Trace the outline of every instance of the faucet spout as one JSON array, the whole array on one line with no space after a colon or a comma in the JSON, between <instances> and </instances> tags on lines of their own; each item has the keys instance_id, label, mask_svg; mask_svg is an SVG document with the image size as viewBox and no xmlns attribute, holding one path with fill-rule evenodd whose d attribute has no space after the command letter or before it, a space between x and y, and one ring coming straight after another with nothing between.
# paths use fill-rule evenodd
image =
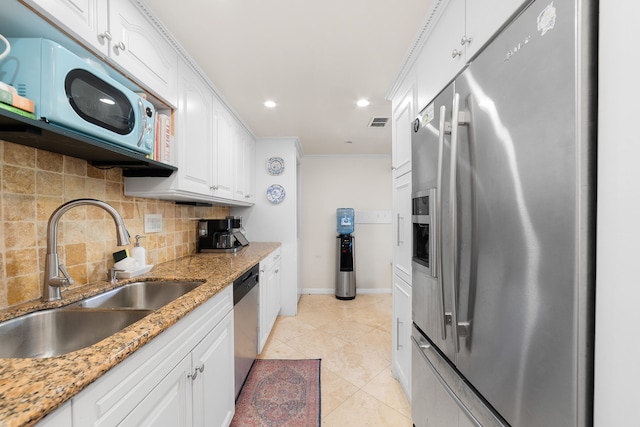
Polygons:
<instances>
[{"instance_id":1,"label":"faucet spout","mask_svg":"<svg viewBox=\"0 0 640 427\"><path fill-rule=\"evenodd\" d=\"M61 299L60 287L72 285L73 280L69 275L63 265L59 264L57 249L57 238L58 224L62 215L71 209L77 206L90 205L102 208L111 215L115 223L118 245L123 246L130 244L130 236L124 225L124 221L119 213L110 205L100 200L85 198L70 201L60 206L54 211L49 219L47 229L47 252L45 262L45 276L42 291L42 300L46 302L54 300ZM58 275L62 272L62 276Z\"/></svg>"}]
</instances>

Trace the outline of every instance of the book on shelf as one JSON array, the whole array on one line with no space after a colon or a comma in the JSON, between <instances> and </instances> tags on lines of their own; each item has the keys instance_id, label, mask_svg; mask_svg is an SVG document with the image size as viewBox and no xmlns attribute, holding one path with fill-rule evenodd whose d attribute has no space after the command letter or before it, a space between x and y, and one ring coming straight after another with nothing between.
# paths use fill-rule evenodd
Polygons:
<instances>
[{"instance_id":1,"label":"book on shelf","mask_svg":"<svg viewBox=\"0 0 640 427\"><path fill-rule=\"evenodd\" d=\"M36 119L36 115L32 113L2 102L0 102L0 109L3 109L28 118L32 119Z\"/></svg>"},{"instance_id":2,"label":"book on shelf","mask_svg":"<svg viewBox=\"0 0 640 427\"><path fill-rule=\"evenodd\" d=\"M154 153L154 160L169 164L171 163L171 118L167 115L162 113L158 113L156 119L156 141Z\"/></svg>"},{"instance_id":3,"label":"book on shelf","mask_svg":"<svg viewBox=\"0 0 640 427\"><path fill-rule=\"evenodd\" d=\"M34 101L20 95L4 88L0 87L0 103L6 104L25 111L31 113L35 113L35 106Z\"/></svg>"}]
</instances>

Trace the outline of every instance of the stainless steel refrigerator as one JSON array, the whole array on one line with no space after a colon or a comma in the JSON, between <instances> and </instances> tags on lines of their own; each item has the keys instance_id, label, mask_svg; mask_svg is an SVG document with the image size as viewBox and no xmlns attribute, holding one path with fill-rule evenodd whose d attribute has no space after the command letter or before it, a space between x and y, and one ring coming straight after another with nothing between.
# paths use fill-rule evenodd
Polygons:
<instances>
[{"instance_id":1,"label":"stainless steel refrigerator","mask_svg":"<svg viewBox=\"0 0 640 427\"><path fill-rule=\"evenodd\" d=\"M413 125L412 151L413 197L413 269L412 406L415 426L509 425L514 427L587 426L592 424L594 314L595 164L596 95L595 80L596 1L540 0L527 4L423 111Z\"/></svg>"}]
</instances>

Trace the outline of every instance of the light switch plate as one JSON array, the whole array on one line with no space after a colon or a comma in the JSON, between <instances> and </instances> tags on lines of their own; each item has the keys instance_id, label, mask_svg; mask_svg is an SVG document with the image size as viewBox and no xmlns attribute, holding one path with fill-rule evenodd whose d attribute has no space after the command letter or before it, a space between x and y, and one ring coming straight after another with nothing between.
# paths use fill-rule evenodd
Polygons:
<instances>
[{"instance_id":1,"label":"light switch plate","mask_svg":"<svg viewBox=\"0 0 640 427\"><path fill-rule=\"evenodd\" d=\"M391 211L355 211L355 223L360 224L392 224L392 215Z\"/></svg>"},{"instance_id":2,"label":"light switch plate","mask_svg":"<svg viewBox=\"0 0 640 427\"><path fill-rule=\"evenodd\" d=\"M144 214L144 233L162 232L162 214Z\"/></svg>"}]
</instances>

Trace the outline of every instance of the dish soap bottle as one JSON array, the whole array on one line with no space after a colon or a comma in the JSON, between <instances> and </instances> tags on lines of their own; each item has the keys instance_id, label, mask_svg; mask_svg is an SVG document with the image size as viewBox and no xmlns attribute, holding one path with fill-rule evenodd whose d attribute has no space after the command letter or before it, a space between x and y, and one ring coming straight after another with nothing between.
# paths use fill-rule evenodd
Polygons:
<instances>
[{"instance_id":1,"label":"dish soap bottle","mask_svg":"<svg viewBox=\"0 0 640 427\"><path fill-rule=\"evenodd\" d=\"M144 238L147 236L137 235L135 237L136 240L131 252L131 256L137 261L137 268L140 268L146 266L146 249L140 245L140 238Z\"/></svg>"}]
</instances>

